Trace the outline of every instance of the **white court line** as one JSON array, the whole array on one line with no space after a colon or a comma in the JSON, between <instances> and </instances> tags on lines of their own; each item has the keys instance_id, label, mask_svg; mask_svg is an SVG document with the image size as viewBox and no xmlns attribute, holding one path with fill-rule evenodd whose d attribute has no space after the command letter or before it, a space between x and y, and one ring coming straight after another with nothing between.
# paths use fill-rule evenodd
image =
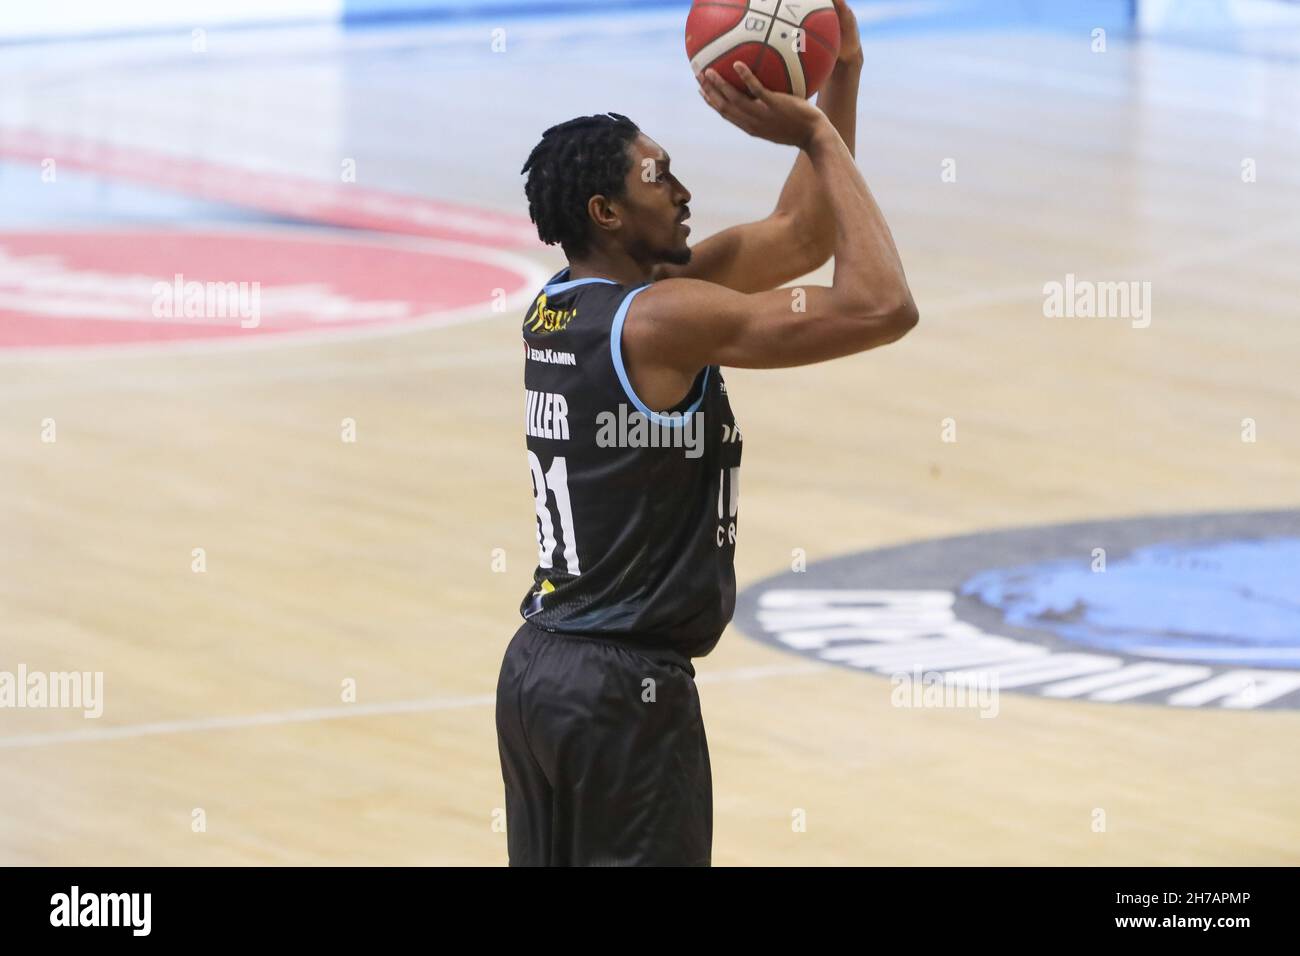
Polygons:
<instances>
[{"instance_id":1,"label":"white court line","mask_svg":"<svg viewBox=\"0 0 1300 956\"><path fill-rule=\"evenodd\" d=\"M283 712L156 722L72 731L29 734L0 738L0 749L21 749L63 744L88 743L214 730L230 730L361 717L430 712L494 706L495 694L457 697L437 697L405 701L305 709ZM806 675L835 670L828 665L817 663L749 667L698 675L695 682L706 684L753 681L773 677Z\"/></svg>"}]
</instances>

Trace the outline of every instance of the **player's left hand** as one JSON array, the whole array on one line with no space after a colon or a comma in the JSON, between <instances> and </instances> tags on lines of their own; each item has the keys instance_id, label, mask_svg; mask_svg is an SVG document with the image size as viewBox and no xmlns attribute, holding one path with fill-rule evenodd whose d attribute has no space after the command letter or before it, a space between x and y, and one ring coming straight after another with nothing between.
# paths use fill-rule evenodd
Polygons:
<instances>
[{"instance_id":1,"label":"player's left hand","mask_svg":"<svg viewBox=\"0 0 1300 956\"><path fill-rule=\"evenodd\" d=\"M837 62L846 63L854 62L860 59L862 55L861 42L856 17L846 0L832 0L838 17L841 40Z\"/></svg>"},{"instance_id":2,"label":"player's left hand","mask_svg":"<svg viewBox=\"0 0 1300 956\"><path fill-rule=\"evenodd\" d=\"M748 90L748 94L738 91L711 67L696 76L701 94L708 104L727 120L749 134L775 143L806 148L811 141L817 127L830 122L824 113L803 97L767 89L747 65L735 60L732 66Z\"/></svg>"}]
</instances>

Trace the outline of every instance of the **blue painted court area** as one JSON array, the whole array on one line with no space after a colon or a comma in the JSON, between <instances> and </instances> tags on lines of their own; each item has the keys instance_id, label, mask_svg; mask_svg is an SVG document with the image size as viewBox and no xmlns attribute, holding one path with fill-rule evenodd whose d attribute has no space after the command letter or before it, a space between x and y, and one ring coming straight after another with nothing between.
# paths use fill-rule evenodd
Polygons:
<instances>
[{"instance_id":1,"label":"blue painted court area","mask_svg":"<svg viewBox=\"0 0 1300 956\"><path fill-rule=\"evenodd\" d=\"M955 31L985 28L1043 28L1127 30L1133 22L1133 0L931 0L859 0L852 4L860 20L878 34L936 30ZM404 21L506 21L585 13L600 17L651 10L679 10L683 23L691 0L497 0L473 4L460 0L344 0L343 22L353 27Z\"/></svg>"},{"instance_id":2,"label":"blue painted court area","mask_svg":"<svg viewBox=\"0 0 1300 956\"><path fill-rule=\"evenodd\" d=\"M1176 661L1259 667L1294 667L1300 663L1300 538L1283 537L1259 540L1233 540L1158 545L1142 548L1096 572L1087 561L1055 561L981 572L964 583L960 591L1002 611L1008 624L1048 631L1077 644L1114 653Z\"/></svg>"},{"instance_id":3,"label":"blue painted court area","mask_svg":"<svg viewBox=\"0 0 1300 956\"><path fill-rule=\"evenodd\" d=\"M926 33L1037 32L1093 35L1094 30L1105 31L1106 40L1141 37L1144 41L1284 62L1300 60L1300 0L1273 0L1267 9L1249 0L1159 0L1161 13L1139 18L1143 0L852 0L865 40ZM456 0L343 0L342 22L350 28L364 30L397 23L452 23L523 24L551 18L575 17L611 20L623 15L662 11L684 20L692 0L489 0L480 4ZM1290 17L1288 3L1298 11Z\"/></svg>"}]
</instances>

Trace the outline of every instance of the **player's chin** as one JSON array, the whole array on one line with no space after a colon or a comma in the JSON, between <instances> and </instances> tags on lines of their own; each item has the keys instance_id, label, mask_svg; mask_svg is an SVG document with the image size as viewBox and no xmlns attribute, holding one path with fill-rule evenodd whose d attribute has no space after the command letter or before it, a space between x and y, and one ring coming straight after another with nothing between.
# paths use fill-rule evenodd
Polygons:
<instances>
[{"instance_id":1,"label":"player's chin","mask_svg":"<svg viewBox=\"0 0 1300 956\"><path fill-rule=\"evenodd\" d=\"M680 244L666 251L662 256L663 261L673 265L685 265L689 263L692 257L692 251L683 240Z\"/></svg>"}]
</instances>

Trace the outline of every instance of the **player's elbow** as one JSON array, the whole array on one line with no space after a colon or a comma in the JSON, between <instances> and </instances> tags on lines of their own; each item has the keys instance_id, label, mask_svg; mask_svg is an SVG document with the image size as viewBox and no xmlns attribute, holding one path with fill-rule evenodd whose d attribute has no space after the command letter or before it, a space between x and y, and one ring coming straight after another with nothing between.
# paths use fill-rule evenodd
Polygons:
<instances>
[{"instance_id":1,"label":"player's elbow","mask_svg":"<svg viewBox=\"0 0 1300 956\"><path fill-rule=\"evenodd\" d=\"M896 300L879 304L866 311L862 317L864 326L863 343L863 350L893 343L901 339L919 323L919 312L910 295L905 295Z\"/></svg>"},{"instance_id":2,"label":"player's elbow","mask_svg":"<svg viewBox=\"0 0 1300 956\"><path fill-rule=\"evenodd\" d=\"M894 341L901 338L917 326L919 322L919 310L909 294L903 301L897 304L887 317L887 322L895 336Z\"/></svg>"}]
</instances>

